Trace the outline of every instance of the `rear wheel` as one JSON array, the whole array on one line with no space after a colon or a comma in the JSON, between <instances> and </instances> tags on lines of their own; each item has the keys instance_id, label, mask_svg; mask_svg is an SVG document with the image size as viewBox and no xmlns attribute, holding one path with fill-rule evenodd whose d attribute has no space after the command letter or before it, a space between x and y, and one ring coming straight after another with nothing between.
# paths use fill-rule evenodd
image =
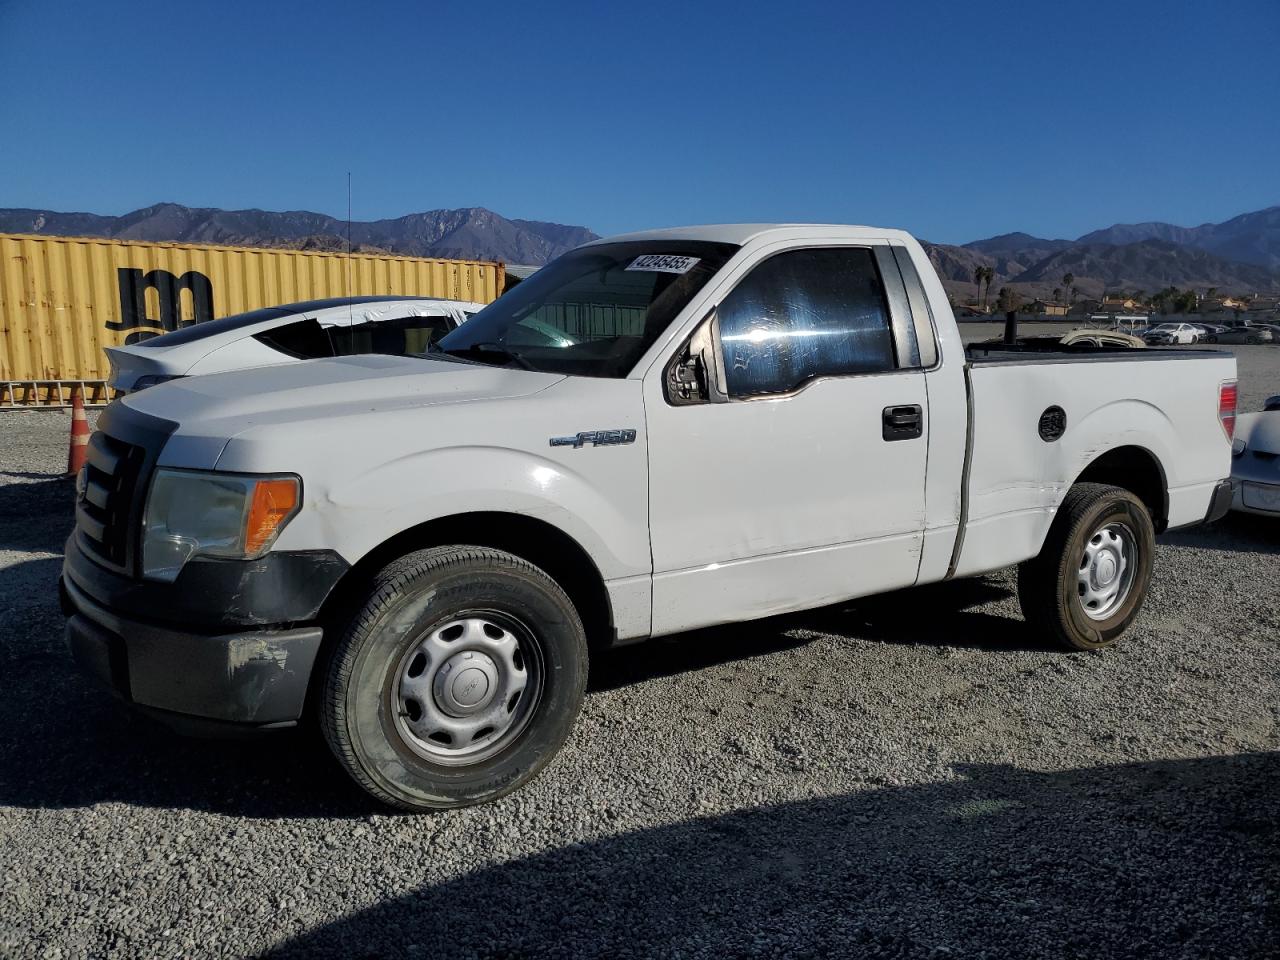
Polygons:
<instances>
[{"instance_id":1,"label":"rear wheel","mask_svg":"<svg viewBox=\"0 0 1280 960\"><path fill-rule=\"evenodd\" d=\"M1058 512L1040 555L1018 567L1019 601L1027 621L1070 649L1093 650L1112 645L1138 614L1149 588L1153 565L1154 529L1147 507L1130 492L1110 485L1083 483L1071 488Z\"/></svg>"},{"instance_id":2,"label":"rear wheel","mask_svg":"<svg viewBox=\"0 0 1280 960\"><path fill-rule=\"evenodd\" d=\"M370 596L329 658L321 707L323 729L334 754L358 784L380 800L405 809L418 810L463 806L495 799L531 780L564 744L580 708L588 668L584 627L568 597L543 571L512 555L487 548L459 546L420 551L389 565L374 577Z\"/></svg>"}]
</instances>

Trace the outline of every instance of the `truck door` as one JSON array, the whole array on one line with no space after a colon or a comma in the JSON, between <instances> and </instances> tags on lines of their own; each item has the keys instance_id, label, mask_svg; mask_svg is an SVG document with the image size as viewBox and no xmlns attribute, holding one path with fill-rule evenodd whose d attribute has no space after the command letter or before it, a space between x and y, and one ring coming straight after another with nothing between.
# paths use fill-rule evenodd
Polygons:
<instances>
[{"instance_id":1,"label":"truck door","mask_svg":"<svg viewBox=\"0 0 1280 960\"><path fill-rule=\"evenodd\" d=\"M900 273L888 245L793 247L763 258L722 296L681 353L645 386L650 475L650 526L653 561L653 630L654 634L802 609L912 584L917 576L922 544L928 417L925 377Z\"/></svg>"}]
</instances>

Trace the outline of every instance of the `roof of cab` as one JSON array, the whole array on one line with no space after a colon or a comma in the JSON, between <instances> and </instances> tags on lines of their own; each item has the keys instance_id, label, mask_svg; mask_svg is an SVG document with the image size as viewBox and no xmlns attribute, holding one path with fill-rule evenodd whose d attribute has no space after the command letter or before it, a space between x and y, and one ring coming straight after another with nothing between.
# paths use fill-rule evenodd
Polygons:
<instances>
[{"instance_id":1,"label":"roof of cab","mask_svg":"<svg viewBox=\"0 0 1280 960\"><path fill-rule=\"evenodd\" d=\"M692 240L731 243L741 246L765 235L776 234L778 239L815 238L822 239L858 239L885 238L906 240L911 236L903 230L856 225L792 223L752 223L685 226L657 229L606 237L591 243L668 240Z\"/></svg>"}]
</instances>

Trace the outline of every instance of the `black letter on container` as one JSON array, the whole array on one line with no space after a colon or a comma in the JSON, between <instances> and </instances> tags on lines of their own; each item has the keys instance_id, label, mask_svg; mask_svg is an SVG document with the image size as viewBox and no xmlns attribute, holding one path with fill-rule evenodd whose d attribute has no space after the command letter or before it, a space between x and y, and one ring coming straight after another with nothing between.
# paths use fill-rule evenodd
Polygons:
<instances>
[{"instance_id":1,"label":"black letter on container","mask_svg":"<svg viewBox=\"0 0 1280 960\"><path fill-rule=\"evenodd\" d=\"M120 302L120 321L106 321L107 329L130 331L125 340L127 344L143 341L164 332L176 330L180 326L182 289L189 290L192 296L195 324L213 319L213 299L212 286L208 277L196 271L187 271L180 278L165 270L152 270L144 275L142 270L134 268L118 268L118 279ZM154 320L146 316L146 291L149 287L155 289L159 295L160 317Z\"/></svg>"}]
</instances>

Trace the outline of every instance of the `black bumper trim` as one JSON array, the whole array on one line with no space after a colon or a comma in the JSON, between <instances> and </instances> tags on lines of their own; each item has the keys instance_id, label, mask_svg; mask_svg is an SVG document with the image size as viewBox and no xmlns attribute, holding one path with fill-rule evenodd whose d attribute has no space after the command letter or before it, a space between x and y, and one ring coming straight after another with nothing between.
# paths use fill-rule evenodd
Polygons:
<instances>
[{"instance_id":1,"label":"black bumper trim","mask_svg":"<svg viewBox=\"0 0 1280 960\"><path fill-rule=\"evenodd\" d=\"M274 551L254 561L196 558L186 564L173 584L134 578L104 567L85 551L74 533L65 544L64 578L96 604L126 618L204 633L228 632L244 628L315 621L330 592L351 567L334 550Z\"/></svg>"},{"instance_id":2,"label":"black bumper trim","mask_svg":"<svg viewBox=\"0 0 1280 960\"><path fill-rule=\"evenodd\" d=\"M1203 522L1210 523L1219 520L1227 514L1231 507L1235 490L1235 482L1229 478L1218 481L1211 498L1210 504Z\"/></svg>"},{"instance_id":3,"label":"black bumper trim","mask_svg":"<svg viewBox=\"0 0 1280 960\"><path fill-rule=\"evenodd\" d=\"M80 668L134 704L187 717L245 725L280 725L295 722L302 716L311 674L323 636L320 626L285 629L261 629L214 635L191 633L126 619L92 601L71 581L63 585L72 614L67 624L67 641Z\"/></svg>"}]
</instances>

